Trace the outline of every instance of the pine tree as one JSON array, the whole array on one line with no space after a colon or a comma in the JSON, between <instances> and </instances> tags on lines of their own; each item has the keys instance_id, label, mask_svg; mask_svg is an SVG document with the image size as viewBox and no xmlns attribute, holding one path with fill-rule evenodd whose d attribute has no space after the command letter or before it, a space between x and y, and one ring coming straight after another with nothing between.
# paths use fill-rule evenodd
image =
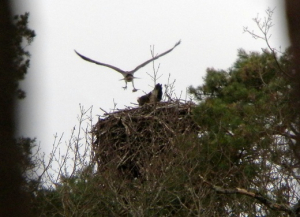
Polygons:
<instances>
[{"instance_id":1,"label":"pine tree","mask_svg":"<svg viewBox=\"0 0 300 217\"><path fill-rule=\"evenodd\" d=\"M297 112L290 109L291 86L290 81L280 70L289 70L289 62L291 57L286 53L277 60L272 53L265 51L261 54L254 52L247 52L239 49L238 59L228 71L208 69L204 84L196 88L190 87L190 92L201 102L194 111L196 121L203 129L200 138L203 147L203 151L199 159L203 162L203 169L206 175L202 177L204 181L222 189L239 188L248 189L261 195L264 199L281 204L297 203L297 189L294 185L298 180L292 170L296 165L295 157L292 150L295 145L293 137L298 131L293 123L298 117ZM260 203L255 199L230 197L226 195L218 197L219 206L218 215L240 215L247 212L249 215L262 216L266 214L271 217L271 206L264 207L268 204ZM273 215L279 216L278 212Z\"/></svg>"},{"instance_id":2,"label":"pine tree","mask_svg":"<svg viewBox=\"0 0 300 217\"><path fill-rule=\"evenodd\" d=\"M28 26L29 13L28 12L23 15L18 15L14 16L13 35L13 37L11 41L12 44L11 44L14 56L13 57L13 69L12 71L14 72L13 77L15 81L15 89L16 95L19 99L23 99L26 95L25 91L19 88L19 81L24 79L30 65L30 54L26 49L27 46L31 44L33 40L36 35L34 30L30 29Z\"/></svg>"}]
</instances>

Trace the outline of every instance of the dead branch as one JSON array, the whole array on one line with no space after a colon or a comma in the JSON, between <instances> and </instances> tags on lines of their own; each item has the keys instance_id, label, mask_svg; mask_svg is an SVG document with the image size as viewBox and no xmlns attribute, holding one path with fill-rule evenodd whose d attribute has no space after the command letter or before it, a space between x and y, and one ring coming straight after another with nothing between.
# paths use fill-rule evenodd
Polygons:
<instances>
[{"instance_id":1,"label":"dead branch","mask_svg":"<svg viewBox=\"0 0 300 217\"><path fill-rule=\"evenodd\" d=\"M268 198L263 196L258 193L255 193L242 188L232 188L228 189L215 185L214 185L210 182L206 180L200 175L199 174L200 179L212 189L216 192L218 193L225 194L239 194L254 198L255 199L266 206L273 210L278 211L283 211L295 216L297 216L296 211L296 209L299 207L297 206L291 206L287 204L283 204L277 203Z\"/></svg>"},{"instance_id":2,"label":"dead branch","mask_svg":"<svg viewBox=\"0 0 300 217\"><path fill-rule=\"evenodd\" d=\"M259 34L254 33L253 29L251 32L248 28L249 27L244 27L243 31L249 34L255 39L261 39L265 41L267 45L267 46L271 52L272 55L278 68L281 72L282 73L290 78L292 78L292 76L283 69L280 64L276 54L277 50L271 46L270 41L271 34L269 34L270 29L273 27L272 18L275 8L273 9L268 8L266 11L267 17L265 17L264 21L261 21L261 20L258 16L252 20L256 23L256 24L260 32ZM265 52L263 48L262 50L264 52Z\"/></svg>"}]
</instances>

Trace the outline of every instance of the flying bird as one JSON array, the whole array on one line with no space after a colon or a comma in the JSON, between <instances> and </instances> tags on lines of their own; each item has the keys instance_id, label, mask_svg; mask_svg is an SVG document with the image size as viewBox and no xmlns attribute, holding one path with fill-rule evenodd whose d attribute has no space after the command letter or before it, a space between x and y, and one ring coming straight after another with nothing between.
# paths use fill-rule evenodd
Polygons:
<instances>
[{"instance_id":1,"label":"flying bird","mask_svg":"<svg viewBox=\"0 0 300 217\"><path fill-rule=\"evenodd\" d=\"M147 94L142 96L137 99L138 102L140 106L141 106L147 103L155 104L160 101L161 101L162 97L162 85L158 83L159 84L156 84L153 90Z\"/></svg>"},{"instance_id":2,"label":"flying bird","mask_svg":"<svg viewBox=\"0 0 300 217\"><path fill-rule=\"evenodd\" d=\"M178 41L172 48L150 59L141 64L132 70L130 71L125 71L117 67L113 66L109 64L99 62L91 59L82 55L75 50L74 50L76 54L86 61L94 63L98 65L104 66L112 69L122 74L124 78L122 80L126 81L125 82L125 87L122 88L126 89L127 87L127 82L132 82L133 90L131 91L135 92L138 90L134 87L134 83L133 81L135 77L134 78L134 73L151 62L169 53L170 52L177 46L182 42L180 41Z\"/></svg>"}]
</instances>

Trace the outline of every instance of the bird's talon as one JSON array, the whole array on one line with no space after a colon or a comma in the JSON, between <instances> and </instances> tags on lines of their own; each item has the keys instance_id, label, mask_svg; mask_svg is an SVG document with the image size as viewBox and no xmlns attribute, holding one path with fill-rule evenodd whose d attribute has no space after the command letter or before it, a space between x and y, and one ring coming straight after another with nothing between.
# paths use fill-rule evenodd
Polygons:
<instances>
[{"instance_id":1,"label":"bird's talon","mask_svg":"<svg viewBox=\"0 0 300 217\"><path fill-rule=\"evenodd\" d=\"M139 90L134 88L132 91L133 92L135 92Z\"/></svg>"}]
</instances>

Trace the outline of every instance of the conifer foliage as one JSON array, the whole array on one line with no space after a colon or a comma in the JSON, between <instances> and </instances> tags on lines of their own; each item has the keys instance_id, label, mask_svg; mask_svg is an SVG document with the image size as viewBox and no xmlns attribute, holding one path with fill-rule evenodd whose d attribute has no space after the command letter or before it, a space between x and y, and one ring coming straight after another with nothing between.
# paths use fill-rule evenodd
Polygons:
<instances>
[{"instance_id":1,"label":"conifer foliage","mask_svg":"<svg viewBox=\"0 0 300 217\"><path fill-rule=\"evenodd\" d=\"M30 29L28 26L29 17L29 13L28 12L22 15L18 15L14 16L13 36L14 36L12 40L11 39L12 44L11 45L14 53L13 60L15 87L16 95L19 99L21 99L25 98L26 94L25 94L24 90L20 89L19 86L19 80L23 80L25 76L30 65L30 54L26 49L27 46L30 45L36 35L34 30Z\"/></svg>"},{"instance_id":2,"label":"conifer foliage","mask_svg":"<svg viewBox=\"0 0 300 217\"><path fill-rule=\"evenodd\" d=\"M289 70L289 57L288 52L275 60L273 54L265 50L263 53L249 52L239 49L237 62L227 71L222 70L208 69L204 85L195 88L191 87L190 92L201 102L194 111L194 118L204 131L199 135L204 155L200 157L206 170L205 176L201 176L202 181L210 185L216 192L228 194L220 197L226 200L216 200L223 205L219 215L231 214L236 215L246 214L258 216L271 215L271 210L292 212L297 209L299 180L294 170L298 164L292 150L295 145L294 135L299 134L294 121L298 118L297 112L292 110L290 106L291 87L290 80L280 70ZM228 198L232 188L252 189L254 195L258 194L263 197L266 203L254 199L245 201L243 197L237 200L236 196ZM277 208L281 205L295 204L288 209ZM273 216L279 216L278 212ZM277 63L281 66L279 70Z\"/></svg>"}]
</instances>

